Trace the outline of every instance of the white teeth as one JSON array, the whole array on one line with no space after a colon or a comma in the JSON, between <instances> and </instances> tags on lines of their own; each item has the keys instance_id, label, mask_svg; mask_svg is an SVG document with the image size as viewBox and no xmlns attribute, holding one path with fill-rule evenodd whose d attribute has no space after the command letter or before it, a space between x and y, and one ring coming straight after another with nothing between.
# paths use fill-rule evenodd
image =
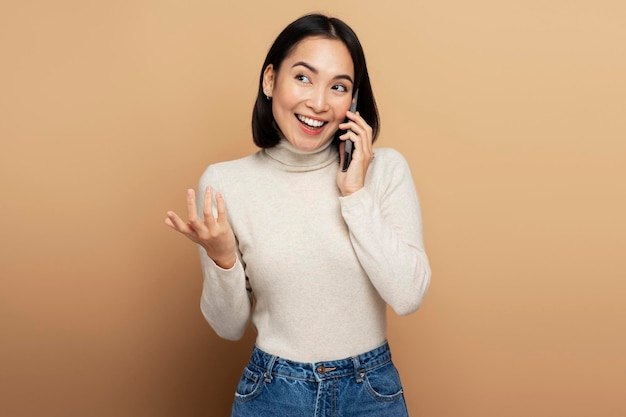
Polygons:
<instances>
[{"instance_id":1,"label":"white teeth","mask_svg":"<svg viewBox=\"0 0 626 417\"><path fill-rule=\"evenodd\" d=\"M297 118L304 123L312 127L316 128L321 127L324 123L323 121L315 120L301 115L297 115Z\"/></svg>"}]
</instances>

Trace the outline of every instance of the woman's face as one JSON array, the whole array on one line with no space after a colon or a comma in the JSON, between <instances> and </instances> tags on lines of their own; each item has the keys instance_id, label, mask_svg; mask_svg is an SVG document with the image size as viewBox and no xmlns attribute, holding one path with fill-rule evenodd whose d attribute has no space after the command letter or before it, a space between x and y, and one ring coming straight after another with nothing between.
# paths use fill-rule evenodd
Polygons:
<instances>
[{"instance_id":1,"label":"woman's face","mask_svg":"<svg viewBox=\"0 0 626 417\"><path fill-rule=\"evenodd\" d=\"M354 66L348 49L341 41L318 37L308 37L299 42L281 64L278 72L270 65L264 70L263 86L265 94L272 97L272 110L274 118L282 133L291 144L302 150L315 150L332 139L340 124L344 121L351 102L354 78Z\"/></svg>"}]
</instances>

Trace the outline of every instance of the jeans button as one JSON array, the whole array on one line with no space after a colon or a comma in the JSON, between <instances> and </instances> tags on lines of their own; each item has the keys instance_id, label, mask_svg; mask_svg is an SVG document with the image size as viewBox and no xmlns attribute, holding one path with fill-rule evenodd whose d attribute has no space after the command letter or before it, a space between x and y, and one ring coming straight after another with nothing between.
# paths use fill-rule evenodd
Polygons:
<instances>
[{"instance_id":1,"label":"jeans button","mask_svg":"<svg viewBox=\"0 0 626 417\"><path fill-rule=\"evenodd\" d=\"M323 375L329 372L333 371L337 369L336 367L326 367L321 365L317 367L316 370L318 373Z\"/></svg>"}]
</instances>

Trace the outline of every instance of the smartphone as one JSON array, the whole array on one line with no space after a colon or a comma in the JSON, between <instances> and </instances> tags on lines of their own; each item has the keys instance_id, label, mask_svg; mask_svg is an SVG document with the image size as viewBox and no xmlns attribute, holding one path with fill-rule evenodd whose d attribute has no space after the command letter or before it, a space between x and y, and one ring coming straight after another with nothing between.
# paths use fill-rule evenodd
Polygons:
<instances>
[{"instance_id":1,"label":"smartphone","mask_svg":"<svg viewBox=\"0 0 626 417\"><path fill-rule=\"evenodd\" d=\"M342 170L342 172L346 172L349 166L352 159L352 154L354 145L353 141L349 140L345 140L344 155ZM358 97L359 90L357 88L352 98L352 100L349 111L353 113L356 112Z\"/></svg>"}]
</instances>

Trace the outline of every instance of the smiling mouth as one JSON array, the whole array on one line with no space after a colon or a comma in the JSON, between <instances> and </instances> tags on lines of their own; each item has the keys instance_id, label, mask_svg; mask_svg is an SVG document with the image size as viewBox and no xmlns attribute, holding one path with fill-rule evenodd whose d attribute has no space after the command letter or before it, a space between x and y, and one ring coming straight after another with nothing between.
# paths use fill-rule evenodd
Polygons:
<instances>
[{"instance_id":1,"label":"smiling mouth","mask_svg":"<svg viewBox=\"0 0 626 417\"><path fill-rule=\"evenodd\" d=\"M319 120L313 119L307 117L302 115L296 114L297 119L307 127L307 128L315 130L321 129L327 122Z\"/></svg>"}]
</instances>

